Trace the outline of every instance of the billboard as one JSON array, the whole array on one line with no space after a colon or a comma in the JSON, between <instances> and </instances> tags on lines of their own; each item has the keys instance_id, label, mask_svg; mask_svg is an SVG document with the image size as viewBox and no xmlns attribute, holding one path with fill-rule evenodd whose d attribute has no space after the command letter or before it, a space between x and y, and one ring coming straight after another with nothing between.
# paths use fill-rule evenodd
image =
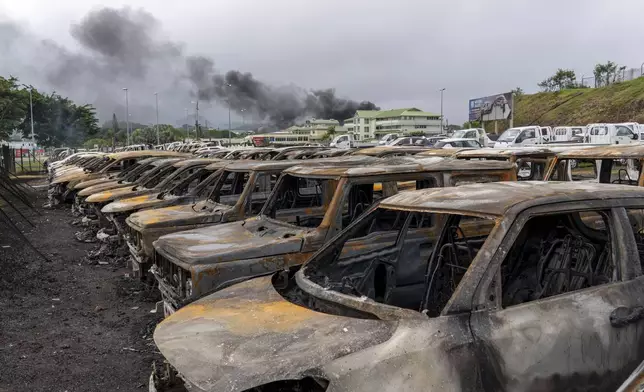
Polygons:
<instances>
[{"instance_id":1,"label":"billboard","mask_svg":"<svg viewBox=\"0 0 644 392\"><path fill-rule=\"evenodd\" d=\"M505 120L510 118L512 114L512 92L505 93L479 98L469 100L469 121L475 121L479 120L484 121Z\"/></svg>"}]
</instances>

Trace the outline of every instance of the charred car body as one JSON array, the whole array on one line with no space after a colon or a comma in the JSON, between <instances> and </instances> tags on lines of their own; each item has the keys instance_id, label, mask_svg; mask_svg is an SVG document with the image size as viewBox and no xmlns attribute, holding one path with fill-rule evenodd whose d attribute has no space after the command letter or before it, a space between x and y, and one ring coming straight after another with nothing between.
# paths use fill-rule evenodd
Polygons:
<instances>
[{"instance_id":1,"label":"charred car body","mask_svg":"<svg viewBox=\"0 0 644 392\"><path fill-rule=\"evenodd\" d=\"M177 154L172 152L148 150L142 151L133 151L109 154L101 157L91 166L82 168L82 170L73 170L64 174L57 176L50 182L48 195L51 203L56 204L66 201L73 201L76 193L73 189L75 185L81 182L94 179L101 178L120 172L136 162L149 157L161 157L176 156Z\"/></svg>"},{"instance_id":2,"label":"charred car body","mask_svg":"<svg viewBox=\"0 0 644 392\"><path fill-rule=\"evenodd\" d=\"M259 216L236 222L176 233L160 237L155 243L155 264L152 269L157 279L167 313L197 298L236 282L255 276L301 264L314 252L381 198L395 194L399 183L416 181L416 188L452 186L469 182L515 180L516 176L513 165L505 162L470 162L437 158L421 159L397 158L372 164L367 167L335 167L299 166L285 170Z\"/></svg>"},{"instance_id":3,"label":"charred car body","mask_svg":"<svg viewBox=\"0 0 644 392\"><path fill-rule=\"evenodd\" d=\"M204 199L193 204L151 209L130 215L125 221L130 228L128 244L132 258L142 264L147 264L154 257L154 249L152 243L162 235L217 224L235 221L257 215L263 206L282 171L288 168L303 163L290 161L271 162L255 161L236 161L228 162L209 193ZM305 165L324 164L366 164L373 160L352 158L346 159L318 161L307 161Z\"/></svg>"},{"instance_id":4,"label":"charred car body","mask_svg":"<svg viewBox=\"0 0 644 392\"><path fill-rule=\"evenodd\" d=\"M125 223L125 219L133 212L137 209L137 205L146 201L148 196L153 195L156 197L173 189L178 185L182 184L186 179L191 179L195 173L204 177L198 180L202 180L208 177L208 173L204 173L199 170L220 160L198 158L178 161L160 173L147 184L148 186L135 187L130 189L107 191L112 193L107 202L101 199L104 204L100 211L102 215L114 225L118 233L121 237L125 237L128 232L128 227ZM87 202L92 202L92 199L100 197L102 193L98 193L87 198ZM139 198L128 203L119 203L124 199L130 199L136 196ZM157 181L156 185L149 187L150 183Z\"/></svg>"},{"instance_id":5,"label":"charred car body","mask_svg":"<svg viewBox=\"0 0 644 392\"><path fill-rule=\"evenodd\" d=\"M316 254L298 271L261 277L223 289L180 309L158 325L153 338L163 355L180 372L189 391L273 391L277 390L326 391L458 391L615 390L644 358L644 279L642 272L644 233L644 189L620 185L570 184L527 181L464 185L460 187L403 192L383 201L357 220Z\"/></svg>"}]
</instances>

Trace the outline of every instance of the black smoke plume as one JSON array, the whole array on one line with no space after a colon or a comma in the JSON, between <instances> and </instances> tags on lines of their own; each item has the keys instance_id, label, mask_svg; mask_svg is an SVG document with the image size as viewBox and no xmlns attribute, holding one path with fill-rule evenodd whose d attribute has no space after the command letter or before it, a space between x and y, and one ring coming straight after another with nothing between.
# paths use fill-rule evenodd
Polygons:
<instances>
[{"instance_id":1,"label":"black smoke plume","mask_svg":"<svg viewBox=\"0 0 644 392\"><path fill-rule=\"evenodd\" d=\"M292 85L272 86L255 79L252 74L233 70L223 73L216 69L214 61L208 57L186 55L183 45L164 38L161 23L152 15L143 9L119 8L100 8L90 12L70 27L70 34L81 50L72 51L50 40L40 40L17 23L0 21L0 46L7 61L0 63L0 75L13 74L38 87L39 82L75 99L93 103L103 117L124 110L122 86L145 97L152 104L152 93L162 90L164 98L165 110L181 110L191 98L217 102L238 113L251 114L256 118L284 128L305 117L343 120L352 116L356 110L378 109L375 104L366 101L360 102L337 97L334 89L308 90ZM133 99L129 110L138 122L150 121L153 117L154 107L150 104L141 104L141 99ZM25 80L23 74L36 81Z\"/></svg>"}]
</instances>

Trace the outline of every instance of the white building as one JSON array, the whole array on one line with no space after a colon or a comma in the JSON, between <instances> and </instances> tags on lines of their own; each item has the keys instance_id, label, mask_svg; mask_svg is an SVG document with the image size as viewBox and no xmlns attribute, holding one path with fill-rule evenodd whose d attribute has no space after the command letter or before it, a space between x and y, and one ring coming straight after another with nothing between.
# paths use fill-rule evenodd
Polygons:
<instances>
[{"instance_id":1,"label":"white building","mask_svg":"<svg viewBox=\"0 0 644 392\"><path fill-rule=\"evenodd\" d=\"M382 110L358 110L353 117L344 121L344 126L345 130L354 134L358 140L377 139L386 134L390 133L409 134L413 132L423 132L428 135L434 135L442 133L440 115L422 111L416 108L402 108L404 109Z\"/></svg>"},{"instance_id":2,"label":"white building","mask_svg":"<svg viewBox=\"0 0 644 392\"><path fill-rule=\"evenodd\" d=\"M295 135L304 135L308 136L308 141L315 142L322 140L329 130L335 131L339 126L339 121L334 119L328 120L311 118L313 119L308 120L302 125L295 125L286 129L285 132L291 133Z\"/></svg>"}]
</instances>

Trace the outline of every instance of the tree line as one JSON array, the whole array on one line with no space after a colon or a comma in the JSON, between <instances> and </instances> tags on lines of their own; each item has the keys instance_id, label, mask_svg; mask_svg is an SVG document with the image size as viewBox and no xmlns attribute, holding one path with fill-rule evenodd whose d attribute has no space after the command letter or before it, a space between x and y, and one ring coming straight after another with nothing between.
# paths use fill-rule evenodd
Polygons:
<instances>
[{"instance_id":1,"label":"tree line","mask_svg":"<svg viewBox=\"0 0 644 392\"><path fill-rule=\"evenodd\" d=\"M553 75L543 80L537 85L545 92L559 91L564 89L587 88L591 86L585 84L583 79L578 83L577 76L574 70L559 68ZM616 62L608 61L605 63L600 63L596 64L593 70L594 87L602 87L610 85L620 81L620 76L627 66L619 66Z\"/></svg>"},{"instance_id":2,"label":"tree line","mask_svg":"<svg viewBox=\"0 0 644 392\"><path fill-rule=\"evenodd\" d=\"M5 77L0 76L0 140L31 138L30 91L33 104L33 118L34 136L38 145L44 147L58 147L63 146L92 148L124 146L127 142L127 128L125 121L118 121L117 116L113 115L111 120L100 126L95 108L89 104L79 104L56 93L45 93L31 86L20 83L19 79L13 76ZM163 144L196 136L194 126L175 127L168 124L159 124L159 141ZM157 144L157 134L155 125L130 122L131 143ZM199 125L198 133L201 138L228 138L228 131L205 129ZM233 133L233 137L239 136Z\"/></svg>"},{"instance_id":3,"label":"tree line","mask_svg":"<svg viewBox=\"0 0 644 392\"><path fill-rule=\"evenodd\" d=\"M21 84L17 78L11 76L7 78L0 76L0 140L6 140L11 134L20 133L25 137L30 137L31 133L30 100L30 91L33 104L33 123L36 142L41 146L79 145L88 138L98 134L100 130L94 107L90 105L79 105L67 98L55 93L48 94L39 91L31 86Z\"/></svg>"}]
</instances>

